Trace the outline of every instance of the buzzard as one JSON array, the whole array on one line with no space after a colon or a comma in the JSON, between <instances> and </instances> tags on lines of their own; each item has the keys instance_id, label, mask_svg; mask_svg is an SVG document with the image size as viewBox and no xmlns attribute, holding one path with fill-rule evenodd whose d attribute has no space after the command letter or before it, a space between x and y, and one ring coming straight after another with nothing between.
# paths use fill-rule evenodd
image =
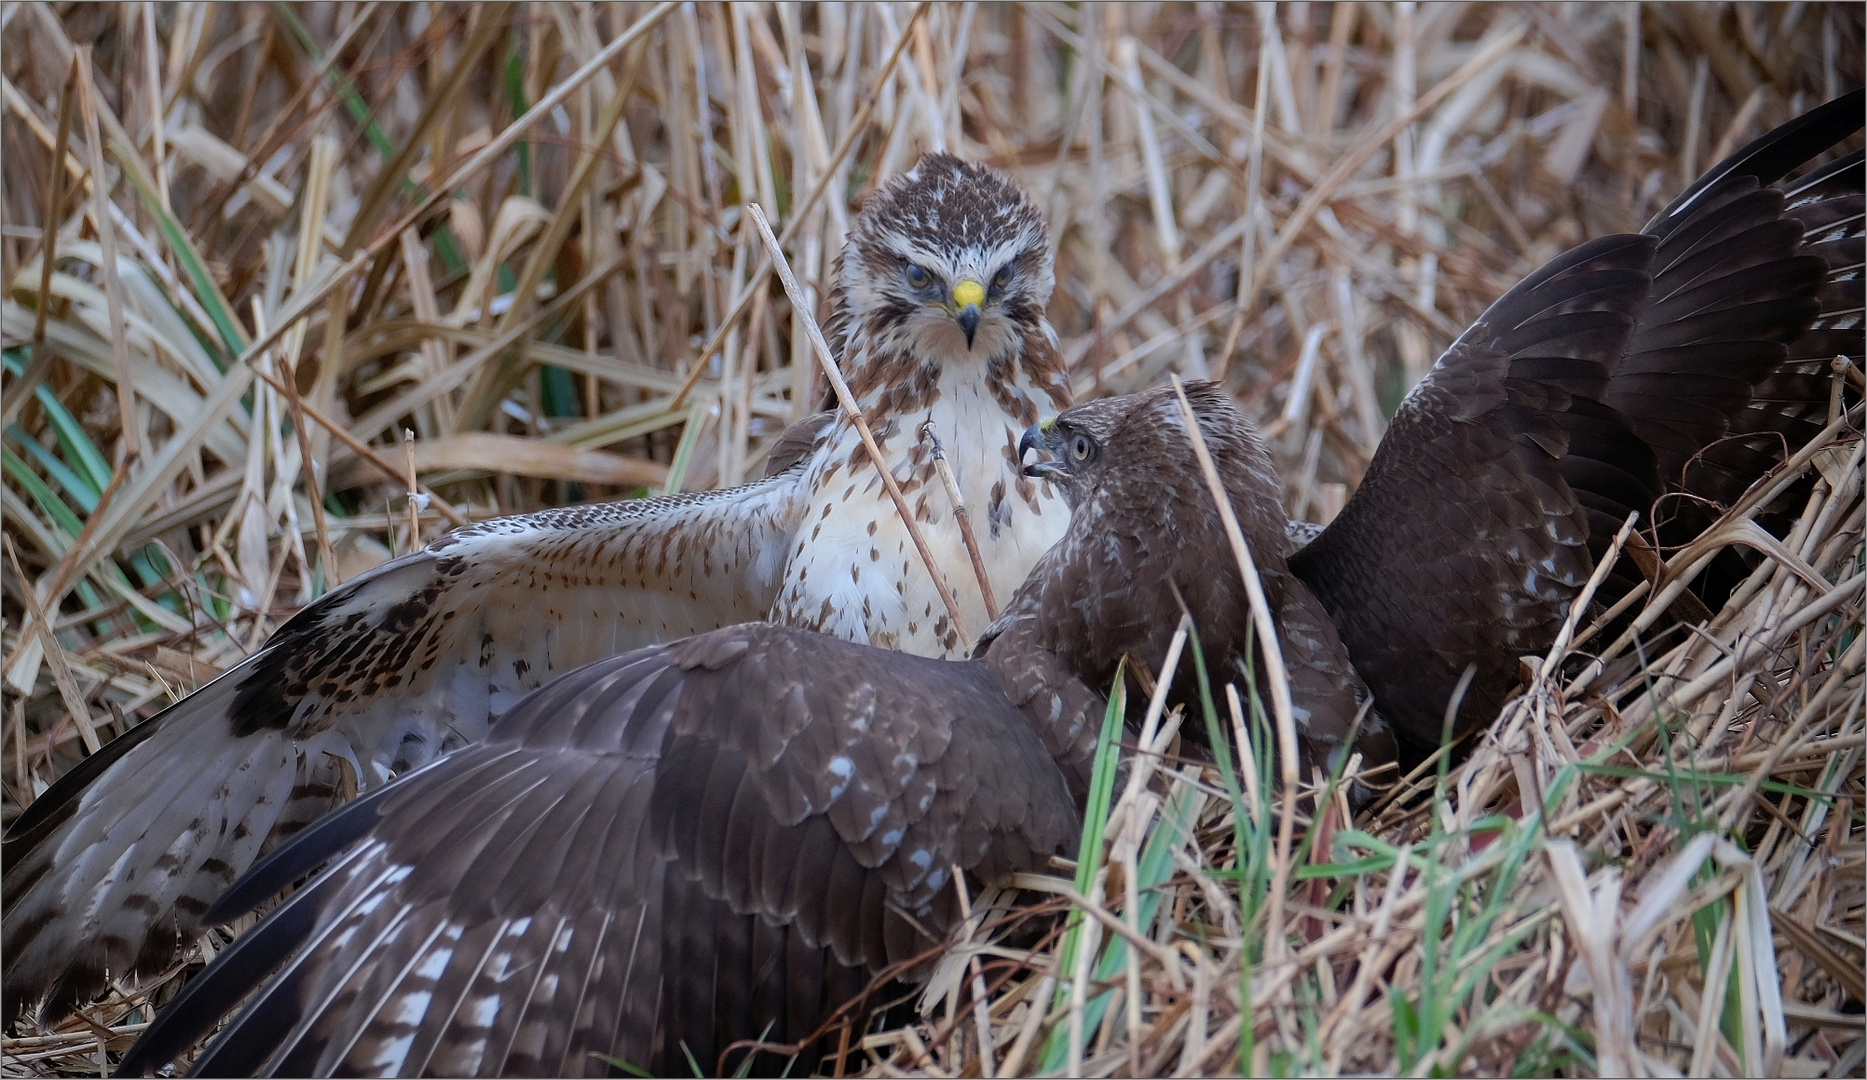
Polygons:
<instances>
[{"instance_id":1,"label":"buzzard","mask_svg":"<svg viewBox=\"0 0 1867 1080\"><path fill-rule=\"evenodd\" d=\"M484 736L491 721L527 692L594 659L758 618L930 656L962 656L969 645L945 609L848 416L817 417L781 441L777 474L739 488L546 511L471 525L349 581L290 618L261 650L212 683L104 747L55 783L7 831L4 856L4 999L8 1021L41 1004L49 1022L126 974L162 970L198 937L205 907L263 853L346 798ZM1007 175L937 153L875 192L856 219L834 275L830 331L840 365L940 567L952 575L964 625L975 633L990 620L920 428L930 423L942 441L963 502L983 524L976 536L995 596L1008 596L1068 523L1057 496L1020 473L1018 435L1041 414L1068 406L1068 379L1044 312L1054 281L1042 214Z\"/></svg>"},{"instance_id":2,"label":"buzzard","mask_svg":"<svg viewBox=\"0 0 1867 1080\"><path fill-rule=\"evenodd\" d=\"M1220 678L1245 684L1254 640L1250 605L1219 515L1198 465L1175 447L1189 445L1170 388L1085 404L1027 430L1020 449L1042 451L1050 459L1027 466L1026 473L1055 483L1071 507L1071 527L1022 587L1034 601L1000 619L981 644L1016 625L1040 644L1068 655L1078 676L1096 687L1108 686L1124 658L1135 668L1164 655L1183 611L1192 618L1206 655L1219 661ZM1287 528L1278 473L1254 430L1235 413L1215 383L1195 382L1186 388L1243 534L1275 626L1290 685L1302 778L1347 765L1347 750L1360 753L1363 773L1394 761L1395 744L1382 715L1363 715L1370 698L1320 600L1286 566ZM1199 709L1193 657L1182 658L1168 702ZM1371 791L1357 779L1350 787L1351 800L1363 803ZM1186 737L1205 742L1198 725L1190 726Z\"/></svg>"},{"instance_id":3,"label":"buzzard","mask_svg":"<svg viewBox=\"0 0 1867 1080\"><path fill-rule=\"evenodd\" d=\"M1863 93L1857 89L1758 138L1707 172L1638 234L1603 236L1558 256L1495 302L1403 400L1359 487L1333 523L1290 559L1290 570L1321 598L1382 714L1404 735L1437 745L1454 687L1470 664L1477 667L1457 717L1460 732L1492 718L1519 682L1517 657L1546 652L1576 596L1630 511L1639 511L1654 543L1666 548L1687 542L1711 520L1701 504L1727 505L1826 424L1836 355L1862 359L1863 157L1856 150L1781 188L1783 177L1862 129ZM1642 579L1624 559L1598 596L1613 600Z\"/></svg>"},{"instance_id":4,"label":"buzzard","mask_svg":"<svg viewBox=\"0 0 1867 1080\"><path fill-rule=\"evenodd\" d=\"M1054 458L1028 468L1071 503L1069 532L1040 560L970 662L927 660L864 649L783 627L740 627L601 662L533 695L497 722L492 738L353 803L284 847L218 904L209 918L232 917L324 862L330 864L184 990L124 1062L130 1071L166 1063L245 999L247 1003L195 1067L201 1072L574 1073L598 1067L601 1052L664 1071L744 1037L797 1041L871 972L918 955L953 923L949 867L983 881L1069 847L1101 688L1124 655L1155 656L1185 603L1209 651L1234 671L1251 663L1242 590L1190 459L1184 421L1159 392L1073 408L1022 436ZM1850 154L1781 189L1774 184L1861 127L1859 92L1791 121L1714 168L1640 234L1602 237L1558 257L1497 301L1404 401L1360 488L1338 519L1285 563L1275 475L1254 436L1210 383L1189 393L1279 621L1310 762L1331 764L1350 748L1377 762L1393 752L1383 716L1407 733L1434 739L1456 679L1475 665L1462 722L1493 712L1510 688L1516 655L1545 648L1619 522L1670 492L1740 491L1828 398L1817 365L1836 352L1860 355L1862 155ZM1379 708L1348 744L1363 696L1357 670Z\"/></svg>"},{"instance_id":5,"label":"buzzard","mask_svg":"<svg viewBox=\"0 0 1867 1080\"><path fill-rule=\"evenodd\" d=\"M1040 560L968 661L935 660L853 644L793 627L746 624L596 662L528 696L495 722L487 738L346 805L282 846L212 908L210 922L237 914L321 864L327 867L221 955L175 999L121 1063L130 1075L168 1063L245 999L247 1006L193 1065L197 1074L582 1075L606 1070L605 1054L662 1076L714 1068L734 1040L801 1041L884 968L912 961L939 944L958 917L953 871L981 885L1074 851L1111 661L1129 651L1157 659L1178 616L1175 591L1192 603L1208 656L1243 665L1242 587L1171 389L1080 406L1028 438L1063 455L1044 469L1074 504L1068 534ZM1218 386L1187 387L1203 438L1227 479L1228 496L1287 612L1303 588L1283 572L1280 491L1262 446ZM1313 715L1305 738L1341 741L1355 712L1351 687L1320 678L1293 681L1298 705ZM1284 656L1298 670L1308 654L1298 647Z\"/></svg>"}]
</instances>

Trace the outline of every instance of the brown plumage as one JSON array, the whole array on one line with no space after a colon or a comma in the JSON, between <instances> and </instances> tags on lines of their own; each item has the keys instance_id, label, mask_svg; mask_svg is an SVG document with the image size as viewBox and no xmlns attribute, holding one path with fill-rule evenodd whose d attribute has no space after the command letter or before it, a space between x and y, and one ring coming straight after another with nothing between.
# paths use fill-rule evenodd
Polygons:
<instances>
[{"instance_id":1,"label":"brown plumage","mask_svg":"<svg viewBox=\"0 0 1867 1080\"><path fill-rule=\"evenodd\" d=\"M474 524L346 583L299 612L257 653L216 681L111 743L59 780L10 825L4 847L4 1019L35 1010L47 1024L104 990L108 979L163 971L201 934L201 912L264 852L340 803L349 786L366 791L476 739L521 695L597 658L749 620L768 619L925 655L963 656L989 618L919 429L932 420L976 521L997 597L1008 596L1066 525L1061 501L1023 476L1013 451L1018 434L1043 411L1068 405L1067 384L1044 311L1053 284L1048 241L1038 209L1004 174L937 153L875 192L856 219L831 292L840 362L962 606L966 636L952 623L846 417L794 428L774 451L775 475L734 489L555 510Z\"/></svg>"},{"instance_id":2,"label":"brown plumage","mask_svg":"<svg viewBox=\"0 0 1867 1080\"><path fill-rule=\"evenodd\" d=\"M1163 502L1157 485L1197 473L1170 390L1067 411L1048 431L1098 431L1095 456L1060 468L1077 506L1066 541L1049 550L970 661L920 659L782 626L744 625L598 662L533 693L498 721L488 738L345 807L284 846L218 903L209 921L240 913L328 859L328 866L194 979L124 1060L126 1073L164 1064L263 983L263 987L194 1067L198 1073L576 1075L605 1070L599 1052L663 1074L713 1068L733 1040L799 1041L881 969L933 949L957 917L951 870L957 864L977 886L1074 850L1110 658L1130 650L1157 663L1166 638L1145 622L1176 608L1172 588L1194 599L1210 655L1243 647L1224 600L1244 595L1229 554L1203 489ZM1267 551L1281 549L1283 525L1261 447L1227 399L1208 383L1189 388L1210 448L1230 477L1235 510ZM1108 535L1134 559L1105 559ZM1285 593L1301 589L1271 560Z\"/></svg>"},{"instance_id":3,"label":"brown plumage","mask_svg":"<svg viewBox=\"0 0 1867 1080\"><path fill-rule=\"evenodd\" d=\"M1138 395L1087 403L1025 433L1024 446L1046 451L1053 460L1026 468L1057 483L1072 508L1071 529L1039 563L1025 587L1041 604L1025 611L1035 639L1066 658L1094 685L1107 686L1125 655L1153 664L1164 655L1185 603L1217 679L1240 682L1253 653L1249 602L1216 507L1191 453L1183 419L1170 387ZM1195 382L1185 387L1204 439L1220 470L1278 629L1291 687L1305 782L1313 769L1333 772L1367 695L1323 606L1285 564L1285 526L1278 473L1257 435L1215 383ZM1393 761L1394 744L1380 715L1368 715L1354 745L1367 769ZM1176 676L1173 701L1197 709L1197 696L1190 655ZM1186 733L1204 741L1197 724Z\"/></svg>"},{"instance_id":4,"label":"brown plumage","mask_svg":"<svg viewBox=\"0 0 1867 1080\"><path fill-rule=\"evenodd\" d=\"M1517 656L1546 652L1581 587L1629 512L1639 510L1651 544L1682 544L1712 519L1696 500L1727 505L1825 422L1833 355L1861 356L1862 155L1855 151L1784 189L1770 186L1862 127L1862 93L1858 90L1771 131L1709 171L1640 234L1598 237L1553 260L1497 301L1442 357L1403 402L1357 490L1337 519L1289 562L1325 604L1379 708L1403 733L1436 744L1450 696L1468 663L1478 666L1458 719L1461 730L1488 721L1518 683ZM1630 560L1622 560L1599 596L1610 601L1641 580ZM1705 586L1713 603L1745 567L1733 555L1721 578Z\"/></svg>"}]
</instances>

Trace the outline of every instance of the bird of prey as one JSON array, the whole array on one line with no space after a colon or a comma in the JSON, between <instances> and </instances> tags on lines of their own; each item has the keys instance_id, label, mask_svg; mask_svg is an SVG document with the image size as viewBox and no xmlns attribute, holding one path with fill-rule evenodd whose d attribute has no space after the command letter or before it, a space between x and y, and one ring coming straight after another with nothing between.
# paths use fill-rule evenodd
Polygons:
<instances>
[{"instance_id":1,"label":"bird of prey","mask_svg":"<svg viewBox=\"0 0 1867 1080\"><path fill-rule=\"evenodd\" d=\"M1461 732L1491 719L1519 682L1517 657L1549 649L1572 602L1631 510L1661 527L1649 539L1663 548L1685 543L1713 518L1674 512L1680 494L1726 506L1826 423L1834 356L1862 359L1863 158L1857 150L1779 188L1778 182L1862 128L1863 94L1857 89L1762 136L1707 172L1638 234L1602 236L1555 258L1494 303L1442 356L1402 403L1358 488L1334 522L1291 559L1291 569L1322 599L1382 714L1403 734L1437 745L1449 700L1467 665L1477 664L1457 722ZM1624 559L1598 596L1611 600L1641 580Z\"/></svg>"},{"instance_id":2,"label":"bird of prey","mask_svg":"<svg viewBox=\"0 0 1867 1080\"><path fill-rule=\"evenodd\" d=\"M47 1022L101 993L111 979L163 970L198 937L205 907L264 852L344 800L485 735L490 721L544 682L600 657L759 618L930 656L962 656L970 644L949 616L849 418L839 414L784 441L778 473L740 488L546 511L471 525L345 583L289 619L261 650L212 683L94 753L51 787L7 831L4 856L4 996L7 1021L40 1006ZM1067 524L1057 496L1020 473L1017 437L1041 415L1069 405L1064 366L1044 312L1054 281L1042 214L1007 175L937 153L875 192L856 219L834 275L830 332L842 372L958 601L968 634L989 623L947 497L919 431L928 422L942 441L963 502L982 523L976 537L995 596L1008 596Z\"/></svg>"},{"instance_id":3,"label":"bird of prey","mask_svg":"<svg viewBox=\"0 0 1867 1080\"><path fill-rule=\"evenodd\" d=\"M1159 393L1076 408L1023 436L1056 458L1031 468L1072 503L1070 532L1042 558L970 663L909 659L776 628L739 628L602 662L532 696L499 721L492 739L386 787L303 834L228 895L211 917L235 915L324 861L331 864L186 989L125 1061L135 1070L167 1062L251 993L248 1005L195 1067L204 1072L583 1072L602 1051L662 1070L741 1038L801 1039L867 973L914 956L952 924L948 866L982 879L1068 846L1098 694L1120 656L1156 654L1186 602L1210 651L1249 665L1242 591L1186 453L1186 428ZM1492 713L1510 687L1514 657L1546 646L1619 522L1669 491L1708 492L1769 467L1763 435L1792 433L1814 414L1810 365L1829 348L1859 356L1862 156L1853 153L1780 190L1772 185L1860 128L1859 93L1791 121L1714 168L1640 234L1599 238L1557 258L1505 295L1452 346L1404 403L1349 506L1284 567L1275 476L1257 443L1211 385L1190 395L1280 621L1312 764L1391 750L1378 717L1433 739L1456 678L1476 664L1464 716ZM1350 657L1380 711L1353 747L1344 746L1361 695ZM1734 432L1730 457L1702 452Z\"/></svg>"},{"instance_id":4,"label":"bird of prey","mask_svg":"<svg viewBox=\"0 0 1867 1080\"><path fill-rule=\"evenodd\" d=\"M734 1040L801 1041L882 969L924 957L956 922L955 867L979 886L1074 850L1112 659L1131 652L1158 660L1186 597L1210 657L1244 664L1243 588L1171 389L1079 406L1028 437L1060 458L1045 469L1074 505L1067 537L1045 554L968 661L927 660L772 624L734 627L600 661L533 693L496 721L488 738L355 801L283 845L216 905L211 921L239 912L328 860L328 865L186 987L121 1064L130 1075L168 1063L244 1000L249 1003L192 1067L198 1074L583 1075L606 1070L605 1054L660 1075L714 1068ZM1199 382L1186 390L1266 577L1266 592L1289 610L1302 586L1283 573L1280 489L1263 448L1220 387ZM1320 678L1292 686L1313 717L1305 739L1343 740L1325 717L1355 717L1351 688ZM1294 668L1308 663L1301 646L1284 654Z\"/></svg>"},{"instance_id":5,"label":"bird of prey","mask_svg":"<svg viewBox=\"0 0 1867 1080\"><path fill-rule=\"evenodd\" d=\"M1250 603L1219 515L1197 464L1168 452L1185 427L1178 412L1155 403L1174 400L1167 390L1087 403L1027 430L1020 447L1049 455L1025 470L1058 486L1071 506L1072 526L1023 587L1037 602L1001 618L987 637L1019 624L1040 643L1065 649L1081 678L1098 687L1110 684L1123 660L1144 665L1165 654L1184 610L1221 679L1247 685L1254 633ZM1254 430L1234 413L1214 383L1196 382L1186 387L1234 508L1275 627L1291 690L1301 776L1330 775L1349 763L1349 751L1361 754L1359 774L1392 763L1397 748L1383 716L1366 712L1370 696L1352 664L1326 608L1286 563L1288 529L1277 470ZM1175 677L1169 703L1199 709L1194 659L1188 653ZM1351 780L1350 800L1364 803L1372 789ZM1133 429L1140 423L1157 423L1167 430L1147 437ZM1206 741L1197 724L1185 731L1196 744ZM1105 463L1105 446L1122 455Z\"/></svg>"}]
</instances>

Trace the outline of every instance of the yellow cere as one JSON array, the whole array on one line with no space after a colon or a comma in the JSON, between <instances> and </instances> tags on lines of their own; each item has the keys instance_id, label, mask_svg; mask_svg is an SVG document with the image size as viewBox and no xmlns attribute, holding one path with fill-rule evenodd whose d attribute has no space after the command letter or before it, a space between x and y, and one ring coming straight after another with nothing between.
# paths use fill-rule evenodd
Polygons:
<instances>
[{"instance_id":1,"label":"yellow cere","mask_svg":"<svg viewBox=\"0 0 1867 1080\"><path fill-rule=\"evenodd\" d=\"M955 306L962 309L968 306L978 307L983 305L985 298L985 289L979 282L969 279L963 279L955 285L952 296Z\"/></svg>"}]
</instances>

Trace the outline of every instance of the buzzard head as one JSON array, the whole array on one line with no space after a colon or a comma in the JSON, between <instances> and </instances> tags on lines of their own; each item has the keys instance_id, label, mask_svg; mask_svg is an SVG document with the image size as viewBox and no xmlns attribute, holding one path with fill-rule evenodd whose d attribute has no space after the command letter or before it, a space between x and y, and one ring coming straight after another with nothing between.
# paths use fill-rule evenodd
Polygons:
<instances>
[{"instance_id":1,"label":"buzzard head","mask_svg":"<svg viewBox=\"0 0 1867 1080\"><path fill-rule=\"evenodd\" d=\"M1139 394L1088 402L1027 428L1019 442L1021 462L1033 448L1049 456L1023 466L1024 475L1058 484L1074 510L1117 483L1124 488L1123 501L1136 505L1159 504L1170 497L1197 497L1209 501L1173 389L1165 385ZM1236 504L1244 497L1278 491L1275 469L1256 434L1217 383L1198 381L1186 384L1185 391L1210 453ZM1119 468L1106 461L1104 451L1116 449Z\"/></svg>"},{"instance_id":2,"label":"buzzard head","mask_svg":"<svg viewBox=\"0 0 1867 1080\"><path fill-rule=\"evenodd\" d=\"M1109 399L1074 408L1059 416L1046 419L1026 429L1019 440L1019 458L1022 462L1034 449L1044 456L1022 467L1025 476L1051 482L1059 488L1072 510L1083 504L1086 495L1100 487L1103 479L1103 448L1108 445L1126 411L1113 407L1120 399Z\"/></svg>"},{"instance_id":3,"label":"buzzard head","mask_svg":"<svg viewBox=\"0 0 1867 1080\"><path fill-rule=\"evenodd\" d=\"M1209 657L1245 655L1251 608L1224 527L1197 459L1175 390L1169 385L1130 396L1085 402L1024 430L1020 451L1039 450L1047 459L1023 465L1025 472L1058 488L1070 507L1069 531L1044 557L1008 610L1030 606L1047 644L1091 685L1106 686L1123 656L1158 665L1186 603ZM1285 577L1281 483L1257 435L1218 383L1187 383L1186 395L1274 609L1282 600Z\"/></svg>"},{"instance_id":4,"label":"buzzard head","mask_svg":"<svg viewBox=\"0 0 1867 1080\"><path fill-rule=\"evenodd\" d=\"M1040 211L1007 174L941 152L924 157L912 170L890 181L871 198L855 221L841 262L839 282L846 304L869 317L846 320L847 332L878 335L915 356L939 360L984 359L1015 352L1026 336L1039 330L1054 281L1047 234Z\"/></svg>"},{"instance_id":5,"label":"buzzard head","mask_svg":"<svg viewBox=\"0 0 1867 1080\"><path fill-rule=\"evenodd\" d=\"M1098 538L1112 531L1136 535L1157 530L1177 537L1176 543L1224 535L1171 385L1138 394L1089 402L1027 428L1018 443L1021 462L1035 449L1048 457L1023 465L1024 475L1056 484L1072 510L1072 532ZM1284 519L1279 477L1260 439L1219 384L1193 381L1184 387L1205 443L1257 559L1282 564ZM1161 537L1145 546L1163 551ZM1214 557L1231 557L1220 547Z\"/></svg>"}]
</instances>

